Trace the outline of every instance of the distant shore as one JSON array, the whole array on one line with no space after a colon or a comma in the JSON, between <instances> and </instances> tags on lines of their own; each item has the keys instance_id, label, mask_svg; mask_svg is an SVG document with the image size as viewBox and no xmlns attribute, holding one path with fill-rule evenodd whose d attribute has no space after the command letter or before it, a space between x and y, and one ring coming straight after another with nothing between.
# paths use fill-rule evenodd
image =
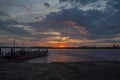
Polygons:
<instances>
[{"instance_id":1,"label":"distant shore","mask_svg":"<svg viewBox=\"0 0 120 80\"><path fill-rule=\"evenodd\" d=\"M0 46L0 50L2 48L9 48L7 49L12 48L34 48L47 49L120 49L120 48L119 44L118 46L113 45L115 46L108 47L110 46L104 47L99 47L93 46L89 46L75 47L43 47L37 46L29 47L25 47L15 46L17 47L9 46Z\"/></svg>"},{"instance_id":2,"label":"distant shore","mask_svg":"<svg viewBox=\"0 0 120 80\"><path fill-rule=\"evenodd\" d=\"M0 63L0 79L3 80L120 80L120 75L119 77L120 71L120 62L112 61L89 61L87 62L73 62L57 63L42 63L44 64L36 63Z\"/></svg>"}]
</instances>

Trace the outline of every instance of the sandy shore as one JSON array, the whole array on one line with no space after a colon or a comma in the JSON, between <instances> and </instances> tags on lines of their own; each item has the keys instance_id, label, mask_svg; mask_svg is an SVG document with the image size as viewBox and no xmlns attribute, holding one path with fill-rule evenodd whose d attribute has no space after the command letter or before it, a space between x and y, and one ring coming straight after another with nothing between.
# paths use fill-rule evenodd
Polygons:
<instances>
[{"instance_id":1,"label":"sandy shore","mask_svg":"<svg viewBox=\"0 0 120 80\"><path fill-rule=\"evenodd\" d=\"M101 62L99 61L97 62L83 62L67 63L48 63L42 64L34 63L0 63L0 80L120 80L120 62L110 62L106 61Z\"/></svg>"}]
</instances>

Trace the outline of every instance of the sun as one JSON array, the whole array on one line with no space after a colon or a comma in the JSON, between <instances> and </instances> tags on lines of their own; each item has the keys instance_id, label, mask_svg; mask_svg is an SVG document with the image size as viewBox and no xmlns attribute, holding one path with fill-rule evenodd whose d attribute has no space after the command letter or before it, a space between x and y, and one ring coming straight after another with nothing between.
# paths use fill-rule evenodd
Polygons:
<instances>
[{"instance_id":1,"label":"sun","mask_svg":"<svg viewBox=\"0 0 120 80\"><path fill-rule=\"evenodd\" d=\"M60 42L55 44L54 43L54 47L61 48L66 48L67 46L67 44L62 42L61 44Z\"/></svg>"},{"instance_id":2,"label":"sun","mask_svg":"<svg viewBox=\"0 0 120 80\"><path fill-rule=\"evenodd\" d=\"M64 44L59 44L58 47L63 48L67 47L67 44L63 43Z\"/></svg>"},{"instance_id":3,"label":"sun","mask_svg":"<svg viewBox=\"0 0 120 80\"><path fill-rule=\"evenodd\" d=\"M62 48L67 47L65 45L61 45L58 47Z\"/></svg>"}]
</instances>

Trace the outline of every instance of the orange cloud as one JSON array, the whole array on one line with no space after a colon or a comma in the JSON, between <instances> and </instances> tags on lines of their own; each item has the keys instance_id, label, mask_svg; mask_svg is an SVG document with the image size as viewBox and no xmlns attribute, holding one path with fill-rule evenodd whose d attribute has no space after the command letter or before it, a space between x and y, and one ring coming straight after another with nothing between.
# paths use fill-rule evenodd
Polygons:
<instances>
[{"instance_id":1,"label":"orange cloud","mask_svg":"<svg viewBox=\"0 0 120 80\"><path fill-rule=\"evenodd\" d=\"M85 27L80 26L79 27L75 21L65 20L64 22L71 25L78 30L79 30L80 33L85 35L89 33L88 32L85 28Z\"/></svg>"},{"instance_id":2,"label":"orange cloud","mask_svg":"<svg viewBox=\"0 0 120 80\"><path fill-rule=\"evenodd\" d=\"M67 47L68 46L66 42L58 41L50 41L46 42L48 43L55 47L62 47L60 48L64 47Z\"/></svg>"}]
</instances>

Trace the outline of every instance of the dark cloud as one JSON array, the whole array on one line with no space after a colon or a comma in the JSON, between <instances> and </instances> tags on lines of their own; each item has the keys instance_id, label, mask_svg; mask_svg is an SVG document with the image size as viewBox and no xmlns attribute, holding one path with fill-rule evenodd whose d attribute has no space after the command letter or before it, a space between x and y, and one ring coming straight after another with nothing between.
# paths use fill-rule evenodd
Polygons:
<instances>
[{"instance_id":1,"label":"dark cloud","mask_svg":"<svg viewBox=\"0 0 120 80\"><path fill-rule=\"evenodd\" d=\"M41 22L39 21L26 23L23 25L29 25L33 27L35 28L33 29L37 30L35 31L39 33L40 32L52 32L50 31L55 32L60 32L61 34L61 36L68 36L72 38L83 38L82 35L79 34L79 31L70 25L63 23L65 22L60 22L52 20L46 20L42 21ZM37 34L39 35L35 35L35 37L43 39L41 38L45 37L43 38L48 37L53 37L58 35L47 35ZM74 35L75 34L77 35ZM81 37L78 37L79 36Z\"/></svg>"},{"instance_id":2,"label":"dark cloud","mask_svg":"<svg viewBox=\"0 0 120 80\"><path fill-rule=\"evenodd\" d=\"M9 17L10 16L4 13L5 12L0 11L0 17L5 16Z\"/></svg>"},{"instance_id":3,"label":"dark cloud","mask_svg":"<svg viewBox=\"0 0 120 80\"><path fill-rule=\"evenodd\" d=\"M24 10L30 11L32 10L34 6L30 3L27 3L28 1L24 3L18 3L18 1L14 2L9 0L2 0L2 3L0 3L1 6L0 9L3 9L0 12L0 30L5 31L9 33L16 34L22 36L21 38L25 36L26 37L31 38L35 38L32 40L37 41L48 41L48 38L51 37L61 37L59 38L65 37L69 37L69 39L84 40L84 39L93 40L98 40L98 43L112 43L119 42L119 40L112 40L112 38L120 37L120 36L116 34L120 34L120 11L120 0L59 0L62 4L63 5L58 5L59 10L62 10L60 11L52 12L45 16L36 15L32 18L36 21L32 22L19 23L16 21L11 19L9 15L3 12L2 11L7 10L10 6L14 7L13 6L17 7L16 9L20 8ZM41 5L47 8L51 7L52 6L48 3L44 3ZM108 3L106 4L101 5L100 1L102 2L105 1ZM102 5L102 9L105 5L105 8L101 10L99 8L99 10L95 7L101 7ZM61 34L56 35L53 33L51 32L57 32ZM13 8L11 9L12 8L8 9L12 12ZM31 30L30 28L34 29L35 31L35 32ZM2 35L1 32L0 35ZM7 34L6 32L5 36ZM98 3L96 2L99 1ZM94 3L96 4L91 4ZM2 5L5 4L7 5ZM21 18L24 19L26 18ZM51 33L53 34L48 34ZM60 41L62 40L61 38ZM90 7L89 5L90 3ZM88 4L88 8L87 6Z\"/></svg>"},{"instance_id":4,"label":"dark cloud","mask_svg":"<svg viewBox=\"0 0 120 80\"><path fill-rule=\"evenodd\" d=\"M119 13L120 14L119 10L116 12L111 11L113 10L108 9L109 7L106 9L108 10L102 11L94 9L90 9L86 11L80 10L82 9L74 8L68 9L64 9L58 12L53 12L47 15L45 19L44 20L40 22L40 21L29 23L26 24L32 26L39 32L46 31L48 30L46 29L53 29L55 31L61 32L62 35L72 37L70 38L79 39L77 38L82 39L82 38L95 39L110 38L112 37L113 39L115 35L112 34L118 34L120 33L120 29L119 24L120 26L119 20L120 22L120 17ZM83 27L89 32L87 35L80 34L78 30L78 27ZM74 26L77 26L77 28L73 27L73 25L73 24L67 24L64 22L69 21L76 23L77 24L74 24ZM111 4L112 9L114 9L114 6ZM38 35L37 37L39 37ZM109 5L110 7L110 4Z\"/></svg>"},{"instance_id":5,"label":"dark cloud","mask_svg":"<svg viewBox=\"0 0 120 80\"><path fill-rule=\"evenodd\" d=\"M120 10L120 0L108 0L108 2L107 3L110 9Z\"/></svg>"},{"instance_id":6,"label":"dark cloud","mask_svg":"<svg viewBox=\"0 0 120 80\"><path fill-rule=\"evenodd\" d=\"M59 7L59 9L63 9L67 7L67 5L66 5Z\"/></svg>"},{"instance_id":7,"label":"dark cloud","mask_svg":"<svg viewBox=\"0 0 120 80\"><path fill-rule=\"evenodd\" d=\"M32 11L33 7L34 8L33 4L29 1L27 1L27 0L23 2L22 0L13 0L15 1L11 0L0 0L0 10L4 11L7 10L9 11L14 9L12 8L16 9L15 8L28 11Z\"/></svg>"},{"instance_id":8,"label":"dark cloud","mask_svg":"<svg viewBox=\"0 0 120 80\"><path fill-rule=\"evenodd\" d=\"M119 13L114 13L111 15L112 14L108 11L103 12L98 10L93 9L91 10L84 11L76 8L71 8L73 9L65 9L59 12L50 13L50 14L46 16L46 20L55 20L61 22L59 21L67 20L74 21L78 24L77 25L85 27L91 34L99 34L97 35L101 34L104 35L111 34L115 34L120 33L120 29L119 24L120 26L119 20L120 22L120 17Z\"/></svg>"},{"instance_id":9,"label":"dark cloud","mask_svg":"<svg viewBox=\"0 0 120 80\"><path fill-rule=\"evenodd\" d=\"M19 24L14 21L8 20L6 21L0 21L0 29L6 31L10 33L15 34L22 36L24 36L30 34L28 31L24 30L23 29L18 27L14 27L14 25L18 25Z\"/></svg>"},{"instance_id":10,"label":"dark cloud","mask_svg":"<svg viewBox=\"0 0 120 80\"><path fill-rule=\"evenodd\" d=\"M15 25L22 25L16 21L15 21L11 19L6 19L4 20L0 20L0 30L3 30L13 34L17 34L23 36L30 34L29 32L20 27L16 27ZM7 13L1 12L0 13L0 17L5 17L8 16L6 17L10 16L6 14Z\"/></svg>"},{"instance_id":11,"label":"dark cloud","mask_svg":"<svg viewBox=\"0 0 120 80\"><path fill-rule=\"evenodd\" d=\"M38 20L41 18L38 16L36 16L35 19Z\"/></svg>"},{"instance_id":12,"label":"dark cloud","mask_svg":"<svg viewBox=\"0 0 120 80\"><path fill-rule=\"evenodd\" d=\"M101 41L96 42L98 43L119 43L120 41L118 40L103 40Z\"/></svg>"},{"instance_id":13,"label":"dark cloud","mask_svg":"<svg viewBox=\"0 0 120 80\"><path fill-rule=\"evenodd\" d=\"M42 4L46 7L50 7L50 5L51 4L47 3Z\"/></svg>"},{"instance_id":14,"label":"dark cloud","mask_svg":"<svg viewBox=\"0 0 120 80\"><path fill-rule=\"evenodd\" d=\"M63 3L64 2L68 2L72 4L73 4L79 3L83 5L89 4L100 0L60 0L58 1Z\"/></svg>"},{"instance_id":15,"label":"dark cloud","mask_svg":"<svg viewBox=\"0 0 120 80\"><path fill-rule=\"evenodd\" d=\"M19 1L16 3L16 7L17 6L20 8L22 8L26 10L27 11L32 11L32 10L34 7L33 3L28 1L24 2L24 3Z\"/></svg>"},{"instance_id":16,"label":"dark cloud","mask_svg":"<svg viewBox=\"0 0 120 80\"><path fill-rule=\"evenodd\" d=\"M54 30L55 31L59 32L63 35L65 36L69 36L70 38L77 39L89 39L93 40L98 39L110 38L114 38L117 36L112 34L119 34L120 32L120 26L119 28L120 22L119 24L120 18L120 11L118 10L114 12L112 11L116 8L111 4L113 3L109 4L106 9L107 10L101 11L103 10L90 9L86 11L84 11L75 7L75 8L68 9L64 9L58 12L53 12L47 15L44 19L43 21L39 21L27 23L24 24L32 26L38 32L46 32L50 29ZM80 28L82 27L88 31L88 34L86 35L81 34L78 29L79 26ZM48 37L51 35L47 36L42 35L38 35L34 37L36 37L40 39L47 37ZM71 21L68 23L66 23L66 21ZM111 6L111 9L108 7ZM77 26L77 27L73 27L73 26ZM74 23L69 23L72 22Z\"/></svg>"}]
</instances>

